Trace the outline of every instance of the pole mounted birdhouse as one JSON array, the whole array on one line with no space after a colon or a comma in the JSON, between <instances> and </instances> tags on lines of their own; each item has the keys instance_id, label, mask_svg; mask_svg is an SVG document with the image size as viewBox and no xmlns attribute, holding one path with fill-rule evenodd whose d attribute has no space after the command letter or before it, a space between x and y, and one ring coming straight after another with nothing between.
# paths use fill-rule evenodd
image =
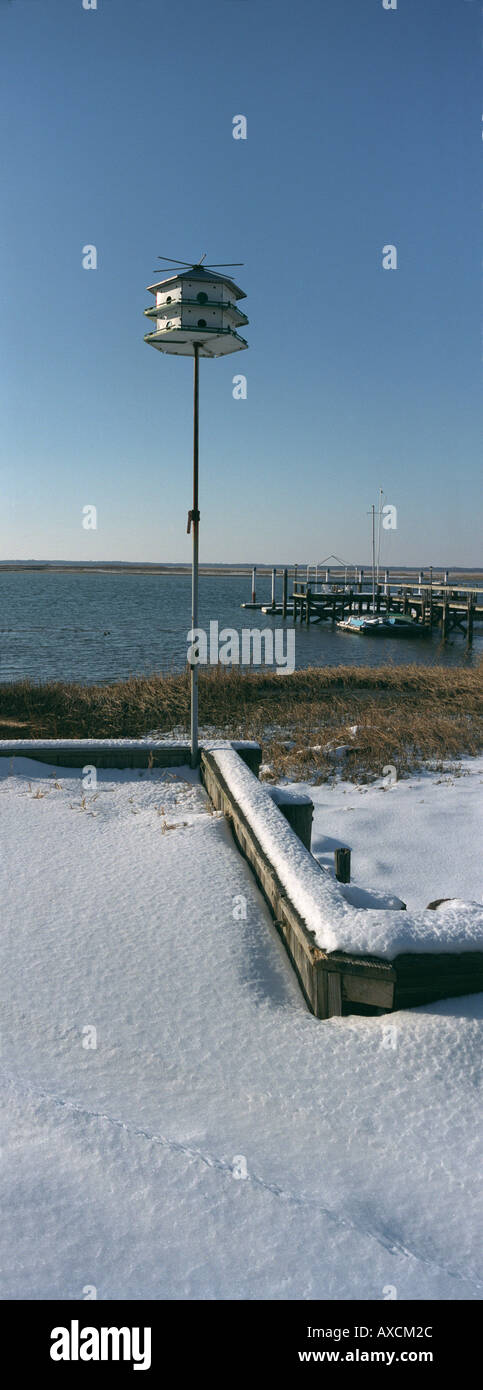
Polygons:
<instances>
[{"instance_id":1,"label":"pole mounted birdhouse","mask_svg":"<svg viewBox=\"0 0 483 1390\"><path fill-rule=\"evenodd\" d=\"M188 514L188 532L192 532L192 627L190 642L196 641L198 621L199 547L198 465L199 451L199 357L220 357L247 348L248 344L237 330L249 321L236 302L247 297L230 277L217 273L218 269L234 268L229 266L211 267L202 265L203 257L197 264L179 263L168 276L148 287L155 299L154 305L144 311L147 317L155 321L154 329L145 336L145 341L161 352L194 357L193 457L193 505ZM198 761L198 664L191 662L191 763L194 768Z\"/></svg>"},{"instance_id":2,"label":"pole mounted birdhouse","mask_svg":"<svg viewBox=\"0 0 483 1390\"><path fill-rule=\"evenodd\" d=\"M200 263L147 287L155 298L155 305L144 311L146 316L155 321L155 328L145 336L145 341L160 351L180 355L193 355L196 347L200 356L216 357L247 348L248 344L237 330L248 323L246 315L238 308L237 301L246 298L245 294L232 280L203 267Z\"/></svg>"}]
</instances>

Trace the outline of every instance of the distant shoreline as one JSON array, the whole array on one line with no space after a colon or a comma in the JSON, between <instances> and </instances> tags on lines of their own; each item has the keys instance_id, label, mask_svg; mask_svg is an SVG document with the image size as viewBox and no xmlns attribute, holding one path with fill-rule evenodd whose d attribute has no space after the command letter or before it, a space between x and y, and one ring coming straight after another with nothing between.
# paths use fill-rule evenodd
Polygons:
<instances>
[{"instance_id":1,"label":"distant shoreline","mask_svg":"<svg viewBox=\"0 0 483 1390\"><path fill-rule=\"evenodd\" d=\"M0 573L14 572L69 573L157 574L168 575L191 574L191 564L167 566L152 564L142 564L118 562L102 564L75 562L71 563L31 562L18 563L0 562ZM221 566L200 565L200 573L218 575L247 575L251 573L252 566Z\"/></svg>"},{"instance_id":2,"label":"distant shoreline","mask_svg":"<svg viewBox=\"0 0 483 1390\"><path fill-rule=\"evenodd\" d=\"M20 573L24 572L62 574L118 574L191 575L191 563L162 564L146 562L84 562L0 561L0 573ZM259 575L269 575L274 567L278 572L287 567L290 576L294 574L294 564L260 562L235 564L211 563L200 563L200 575L225 577L250 576L254 567ZM438 566L432 565L434 583L441 582L441 576L447 569L450 582L457 582L458 576L467 580L472 578L479 583L483 583L483 568L467 566ZM387 566L390 576L402 575L417 578L420 567L424 569L425 583L428 583L430 567L406 566ZM362 569L367 582L372 567L367 563L348 566L347 570ZM339 566L333 565L328 567L334 579L342 579L345 571ZM299 562L297 567L301 578L307 567L307 562ZM327 566L321 563L318 567L321 582ZM313 577L315 565L310 564L310 570Z\"/></svg>"}]
</instances>

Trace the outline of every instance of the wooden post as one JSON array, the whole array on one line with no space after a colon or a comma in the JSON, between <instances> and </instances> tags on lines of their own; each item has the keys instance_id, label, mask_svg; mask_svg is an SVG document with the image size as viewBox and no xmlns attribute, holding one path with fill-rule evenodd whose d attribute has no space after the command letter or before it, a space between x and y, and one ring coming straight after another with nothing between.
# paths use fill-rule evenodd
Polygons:
<instances>
[{"instance_id":1,"label":"wooden post","mask_svg":"<svg viewBox=\"0 0 483 1390\"><path fill-rule=\"evenodd\" d=\"M272 608L275 608L276 602L276 569L272 567L272 591L271 602Z\"/></svg>"},{"instance_id":2,"label":"wooden post","mask_svg":"<svg viewBox=\"0 0 483 1390\"><path fill-rule=\"evenodd\" d=\"M251 601L254 605L256 601L256 566L254 566L252 570L252 592Z\"/></svg>"},{"instance_id":3,"label":"wooden post","mask_svg":"<svg viewBox=\"0 0 483 1390\"><path fill-rule=\"evenodd\" d=\"M311 593L311 589L310 585L306 585L306 608L305 613L306 625L309 626L310 622L310 611Z\"/></svg>"},{"instance_id":4,"label":"wooden post","mask_svg":"<svg viewBox=\"0 0 483 1390\"><path fill-rule=\"evenodd\" d=\"M442 640L445 642L448 634L448 619L449 611L447 599L445 596L442 603L441 630Z\"/></svg>"},{"instance_id":5,"label":"wooden post","mask_svg":"<svg viewBox=\"0 0 483 1390\"><path fill-rule=\"evenodd\" d=\"M326 584L329 584L330 580L330 567L326 567L325 576L325 580Z\"/></svg>"},{"instance_id":6,"label":"wooden post","mask_svg":"<svg viewBox=\"0 0 483 1390\"><path fill-rule=\"evenodd\" d=\"M467 616L467 644L471 646L473 638L473 630L474 608L475 599L473 595L469 593L467 600L468 609Z\"/></svg>"},{"instance_id":7,"label":"wooden post","mask_svg":"<svg viewBox=\"0 0 483 1390\"><path fill-rule=\"evenodd\" d=\"M385 568L384 575L384 591L386 596L390 595L389 594L389 570Z\"/></svg>"},{"instance_id":8,"label":"wooden post","mask_svg":"<svg viewBox=\"0 0 483 1390\"><path fill-rule=\"evenodd\" d=\"M380 613L381 599L381 585L378 583L376 591L376 613L378 614Z\"/></svg>"},{"instance_id":9,"label":"wooden post","mask_svg":"<svg viewBox=\"0 0 483 1390\"><path fill-rule=\"evenodd\" d=\"M359 592L363 591L362 590L363 579L364 573L363 568L359 569L358 588Z\"/></svg>"},{"instance_id":10,"label":"wooden post","mask_svg":"<svg viewBox=\"0 0 483 1390\"><path fill-rule=\"evenodd\" d=\"M314 807L308 797L302 797L298 800L289 794L284 797L283 791L278 790L277 794L273 799L292 829L309 851L311 847L311 836Z\"/></svg>"},{"instance_id":11,"label":"wooden post","mask_svg":"<svg viewBox=\"0 0 483 1390\"><path fill-rule=\"evenodd\" d=\"M335 870L335 876L338 881L344 883L350 883L351 865L351 849L345 847L334 850Z\"/></svg>"},{"instance_id":12,"label":"wooden post","mask_svg":"<svg viewBox=\"0 0 483 1390\"><path fill-rule=\"evenodd\" d=\"M282 615L284 619L287 615L287 583L288 573L287 568L284 568L283 573L282 605ZM295 613L295 597L294 599L294 615Z\"/></svg>"}]
</instances>

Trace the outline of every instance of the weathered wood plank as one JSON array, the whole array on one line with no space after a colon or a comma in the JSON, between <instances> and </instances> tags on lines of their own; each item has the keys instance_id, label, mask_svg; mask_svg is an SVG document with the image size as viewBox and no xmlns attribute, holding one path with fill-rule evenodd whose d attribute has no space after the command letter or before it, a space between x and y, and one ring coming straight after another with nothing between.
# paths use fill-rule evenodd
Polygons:
<instances>
[{"instance_id":1,"label":"weathered wood plank","mask_svg":"<svg viewBox=\"0 0 483 1390\"><path fill-rule=\"evenodd\" d=\"M359 975L353 975L345 971L341 976L342 986L342 1000L347 1001L367 1004L389 1010L393 1008L395 983L377 977L369 979Z\"/></svg>"},{"instance_id":2,"label":"weathered wood plank","mask_svg":"<svg viewBox=\"0 0 483 1390\"><path fill-rule=\"evenodd\" d=\"M115 769L184 766L190 764L190 745L186 743L160 743L143 741L138 744L114 744L94 739L68 741L64 743L35 740L4 740L0 746L0 757L24 757L52 766L82 768L88 763L100 768L111 768ZM258 777L262 754L260 745L255 742L239 743L234 740L232 746L249 769Z\"/></svg>"},{"instance_id":3,"label":"weathered wood plank","mask_svg":"<svg viewBox=\"0 0 483 1390\"><path fill-rule=\"evenodd\" d=\"M327 971L327 1011L328 1017L341 1016L342 1012L342 1004L341 975L336 971Z\"/></svg>"}]
</instances>

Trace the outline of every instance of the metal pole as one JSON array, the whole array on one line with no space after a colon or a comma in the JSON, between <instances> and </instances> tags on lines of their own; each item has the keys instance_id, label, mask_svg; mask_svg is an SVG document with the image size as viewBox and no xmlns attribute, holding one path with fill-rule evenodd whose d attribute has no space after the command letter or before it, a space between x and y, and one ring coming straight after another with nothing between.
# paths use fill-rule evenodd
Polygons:
<instances>
[{"instance_id":1,"label":"metal pole","mask_svg":"<svg viewBox=\"0 0 483 1390\"><path fill-rule=\"evenodd\" d=\"M375 610L375 508L373 503L372 508L372 609L373 615Z\"/></svg>"},{"instance_id":2,"label":"metal pole","mask_svg":"<svg viewBox=\"0 0 483 1390\"><path fill-rule=\"evenodd\" d=\"M199 480L199 344L194 343L194 388L193 411L193 508L191 517L192 527L192 629L198 628L198 587L199 565L199 522L200 516L198 506ZM198 664L192 664L191 669L191 766L196 768L198 761Z\"/></svg>"}]
</instances>

